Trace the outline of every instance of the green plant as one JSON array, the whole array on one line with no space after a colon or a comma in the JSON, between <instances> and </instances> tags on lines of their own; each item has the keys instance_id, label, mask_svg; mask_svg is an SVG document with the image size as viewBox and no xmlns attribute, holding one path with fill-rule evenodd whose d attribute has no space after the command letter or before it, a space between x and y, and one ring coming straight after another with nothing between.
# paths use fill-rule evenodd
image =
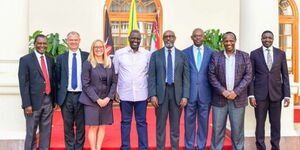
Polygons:
<instances>
[{"instance_id":1,"label":"green plant","mask_svg":"<svg viewBox=\"0 0 300 150\"><path fill-rule=\"evenodd\" d=\"M62 43L59 38L59 34L57 33L51 33L46 35L48 39L48 46L46 51L46 55L47 54L54 57L59 55L67 51L68 51L67 42L66 44L66 39L62 39ZM37 30L30 36L29 37L29 53L31 53L34 49L34 40L36 37L38 35L42 33L42 31L38 30Z\"/></svg>"},{"instance_id":2,"label":"green plant","mask_svg":"<svg viewBox=\"0 0 300 150\"><path fill-rule=\"evenodd\" d=\"M219 32L221 31L218 29L208 29L210 30L206 30L204 33L205 40L204 41L204 45L212 49L217 51L221 51L224 50L224 45L223 47L222 39L224 34Z\"/></svg>"}]
</instances>

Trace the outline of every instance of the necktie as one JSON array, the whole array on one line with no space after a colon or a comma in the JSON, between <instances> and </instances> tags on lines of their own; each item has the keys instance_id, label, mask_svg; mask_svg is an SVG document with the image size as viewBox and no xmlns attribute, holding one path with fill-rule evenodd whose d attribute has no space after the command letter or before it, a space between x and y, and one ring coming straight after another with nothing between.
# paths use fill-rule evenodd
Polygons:
<instances>
[{"instance_id":1,"label":"necktie","mask_svg":"<svg viewBox=\"0 0 300 150\"><path fill-rule=\"evenodd\" d=\"M76 53L73 53L72 66L72 74L71 83L71 87L75 90L77 87L77 64Z\"/></svg>"},{"instance_id":2,"label":"necktie","mask_svg":"<svg viewBox=\"0 0 300 150\"><path fill-rule=\"evenodd\" d=\"M41 58L41 67L45 81L45 91L44 91L46 95L49 95L51 91L50 82L47 69L46 66L44 58L44 56L39 57Z\"/></svg>"},{"instance_id":3,"label":"necktie","mask_svg":"<svg viewBox=\"0 0 300 150\"><path fill-rule=\"evenodd\" d=\"M202 61L202 56L200 51L200 47L196 48L198 49L197 56L197 69L199 72L201 67Z\"/></svg>"},{"instance_id":4,"label":"necktie","mask_svg":"<svg viewBox=\"0 0 300 150\"><path fill-rule=\"evenodd\" d=\"M168 84L172 84L173 82L173 72L172 59L171 50L168 50L167 65L167 82Z\"/></svg>"},{"instance_id":5,"label":"necktie","mask_svg":"<svg viewBox=\"0 0 300 150\"><path fill-rule=\"evenodd\" d=\"M270 49L266 49L267 51L267 66L270 71L271 69L273 61L272 63L272 61L271 52L270 54Z\"/></svg>"}]
</instances>

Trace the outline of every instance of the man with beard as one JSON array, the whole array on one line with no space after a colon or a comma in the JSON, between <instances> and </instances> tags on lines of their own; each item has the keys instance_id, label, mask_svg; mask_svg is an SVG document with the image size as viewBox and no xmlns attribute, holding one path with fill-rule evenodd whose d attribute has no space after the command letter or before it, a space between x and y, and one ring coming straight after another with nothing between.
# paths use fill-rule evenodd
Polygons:
<instances>
[{"instance_id":1,"label":"man with beard","mask_svg":"<svg viewBox=\"0 0 300 150\"><path fill-rule=\"evenodd\" d=\"M122 142L121 147L122 150L130 150L130 136L132 116L134 111L135 115L136 125L138 136L138 142L139 150L148 150L148 143L147 124L146 120L147 100L148 96L147 85L147 73L149 62L150 52L142 48L140 48L141 36L140 32L137 30L133 30L130 34L128 38L130 46L121 49L116 51L113 61L115 69L115 72L118 77L116 100L120 102L121 118L121 138Z\"/></svg>"},{"instance_id":2,"label":"man with beard","mask_svg":"<svg viewBox=\"0 0 300 150\"><path fill-rule=\"evenodd\" d=\"M235 49L236 37L233 32L226 32L223 38L223 42L225 49L224 51L217 53L217 52L212 55L211 61L209 65L209 80L213 88L212 110L213 118L213 129L211 146L211 150L222 150L223 148L226 128L227 116L229 116L230 123L231 129L231 136L232 146L233 150L244 150L244 126L245 106L247 106L247 88L250 83L252 79L252 68L250 60L249 54Z\"/></svg>"},{"instance_id":3,"label":"man with beard","mask_svg":"<svg viewBox=\"0 0 300 150\"><path fill-rule=\"evenodd\" d=\"M253 68L253 80L250 86L249 91L250 105L255 108L256 128L256 146L258 150L265 150L266 148L264 140L265 136L265 122L267 113L269 112L269 118L271 126L271 140L272 150L279 150L280 148L279 141L280 143L280 123L281 113L282 99L284 102L284 107L288 107L290 100L290 91L289 78L286 57L285 52L279 49L272 46L273 42L274 36L272 32L267 30L262 33L261 37L262 47L252 51L250 57Z\"/></svg>"},{"instance_id":4,"label":"man with beard","mask_svg":"<svg viewBox=\"0 0 300 150\"><path fill-rule=\"evenodd\" d=\"M169 114L170 128L170 132L171 150L179 150L179 128L180 118L182 110L186 105L188 101L189 96L190 84L190 80L188 62L186 55L181 51L174 47L174 43L176 39L175 33L170 30L166 30L163 35L163 39L165 47L157 51L153 52L151 56L149 69L148 74L148 90L151 103L155 107L156 111L156 141L158 150L165 150L166 126L166 122Z\"/></svg>"}]
</instances>

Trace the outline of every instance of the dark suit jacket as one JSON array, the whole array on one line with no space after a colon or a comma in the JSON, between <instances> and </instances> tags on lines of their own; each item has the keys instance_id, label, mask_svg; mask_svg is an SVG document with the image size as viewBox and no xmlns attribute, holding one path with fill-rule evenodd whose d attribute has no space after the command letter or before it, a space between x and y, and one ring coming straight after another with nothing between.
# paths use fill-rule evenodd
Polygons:
<instances>
[{"instance_id":1,"label":"dark suit jacket","mask_svg":"<svg viewBox=\"0 0 300 150\"><path fill-rule=\"evenodd\" d=\"M238 50L236 50L235 59L235 74L234 87L233 91L238 95L234 101L236 107L242 107L247 106L247 87L250 83L252 79L252 68L249 56L250 55L246 53ZM213 96L212 105L219 107L223 107L227 104L227 100L222 94L223 91L227 89L226 85L226 81L225 58L224 51L220 52L216 52L212 55L211 62L209 66L209 78L210 82L213 87Z\"/></svg>"},{"instance_id":2,"label":"dark suit jacket","mask_svg":"<svg viewBox=\"0 0 300 150\"><path fill-rule=\"evenodd\" d=\"M89 61L85 61L83 65L82 72L82 88L83 92L80 96L79 101L85 105L98 106L97 101L99 98L104 99L102 98L109 97L112 101L114 98L116 87L117 80L115 75L113 64L112 64L111 68L105 68L100 65L97 65L94 69L92 66L90 62Z\"/></svg>"},{"instance_id":3,"label":"dark suit jacket","mask_svg":"<svg viewBox=\"0 0 300 150\"><path fill-rule=\"evenodd\" d=\"M55 71L56 69L57 85L57 104L61 106L64 102L67 93L68 81L68 62L69 52L66 52L61 55L57 57ZM85 52L80 50L81 54L81 60L82 64L88 57L89 53Z\"/></svg>"},{"instance_id":4,"label":"dark suit jacket","mask_svg":"<svg viewBox=\"0 0 300 150\"><path fill-rule=\"evenodd\" d=\"M148 76L148 93L149 97L152 96L157 96L158 98L158 104L162 104L165 96L166 80L166 66L165 53L164 48L161 49L156 51L152 53L149 66ZM179 106L181 98L189 98L190 80L189 70L187 57L186 56L183 52L177 49L175 49L175 59L174 78L174 82L175 94L176 102Z\"/></svg>"},{"instance_id":5,"label":"dark suit jacket","mask_svg":"<svg viewBox=\"0 0 300 150\"><path fill-rule=\"evenodd\" d=\"M31 53L26 55L20 58L19 63L19 69L18 73L19 81L19 85L22 101L22 108L25 108L29 106L32 106L33 110L39 110L43 103L43 101L45 97L45 81L42 70L40 66L36 55L34 51ZM45 55L46 59L47 66L49 79L50 80L51 90L50 97L51 95L51 100L55 99L55 86L54 65L54 61L52 57Z\"/></svg>"},{"instance_id":6,"label":"dark suit jacket","mask_svg":"<svg viewBox=\"0 0 300 150\"><path fill-rule=\"evenodd\" d=\"M199 72L198 69L197 69L194 57L193 50L193 46L191 46L189 47L183 51L187 56L189 62L190 76L190 95L189 102L193 102L197 100L197 95L199 95L201 103L210 103L212 98L212 91L211 86L208 79L208 67L211 59L211 55L212 55L214 51L211 49L207 47L204 47L204 52L201 67Z\"/></svg>"},{"instance_id":7,"label":"dark suit jacket","mask_svg":"<svg viewBox=\"0 0 300 150\"><path fill-rule=\"evenodd\" d=\"M249 95L254 95L257 100L265 100L268 94L269 94L271 100L274 101L279 101L283 99L285 97L290 97L290 89L288 72L285 52L284 52L277 48L273 47L273 62L271 70L269 71L265 60L262 47L261 47L257 49L253 51L252 50L250 57L253 69L253 80L249 88Z\"/></svg>"}]
</instances>

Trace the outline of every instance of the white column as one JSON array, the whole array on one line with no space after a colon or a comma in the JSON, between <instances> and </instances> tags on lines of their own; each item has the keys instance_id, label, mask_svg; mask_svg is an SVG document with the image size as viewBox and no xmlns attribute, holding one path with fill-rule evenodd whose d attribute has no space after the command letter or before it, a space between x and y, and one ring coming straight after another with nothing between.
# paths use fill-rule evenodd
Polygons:
<instances>
[{"instance_id":1,"label":"white column","mask_svg":"<svg viewBox=\"0 0 300 150\"><path fill-rule=\"evenodd\" d=\"M18 73L18 59L24 54L28 53L28 49L27 45L28 41L28 0L0 0L0 20L1 18L0 38L1 44L0 53L0 107L1 105L0 114L1 121L0 126L0 140L17 139L25 139L25 121L22 109L21 108L21 101L19 93L17 71Z\"/></svg>"},{"instance_id":2,"label":"white column","mask_svg":"<svg viewBox=\"0 0 300 150\"><path fill-rule=\"evenodd\" d=\"M245 51L250 53L253 50L261 46L261 35L263 31L268 30L272 31L274 34L274 41L273 45L278 48L278 32L279 28L278 13L278 2L273 0L241 0L240 3L240 46L241 50ZM293 114L293 103L291 103L290 107L286 108L282 108L281 124L282 124L281 128L282 136L293 136L297 134L294 129ZM255 136L255 128L256 122L254 113L254 109L250 106L246 107L245 126L245 136L252 137L250 136ZM266 122L266 126L265 130L266 136L270 136L270 130L269 121L267 118ZM293 99L290 100L293 101Z\"/></svg>"}]
</instances>

